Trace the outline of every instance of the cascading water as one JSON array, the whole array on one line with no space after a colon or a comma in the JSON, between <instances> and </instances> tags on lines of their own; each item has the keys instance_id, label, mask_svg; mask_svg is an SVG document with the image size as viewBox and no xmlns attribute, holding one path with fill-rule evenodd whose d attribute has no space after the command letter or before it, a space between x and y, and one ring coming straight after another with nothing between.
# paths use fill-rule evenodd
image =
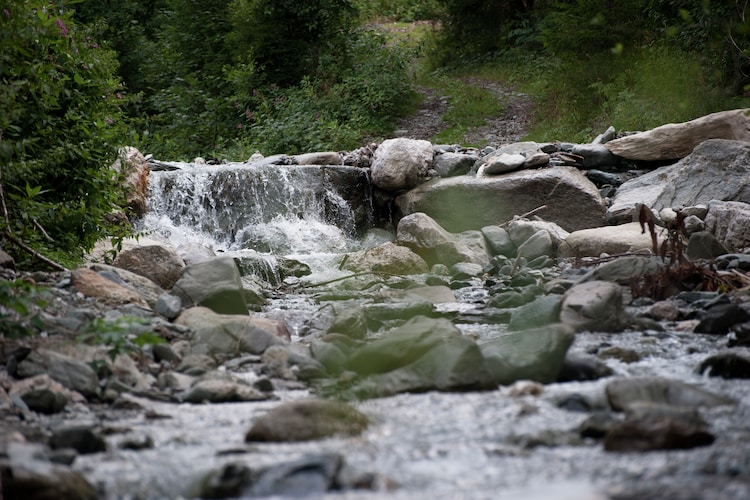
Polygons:
<instances>
[{"instance_id":1,"label":"cascading water","mask_svg":"<svg viewBox=\"0 0 750 500\"><path fill-rule=\"evenodd\" d=\"M290 166L236 163L213 166L184 163L169 163L173 170L153 171L149 181L149 213L143 218L143 229L165 238L176 247L186 243L199 243L216 251L241 255L248 252L258 253L272 259L276 256L288 256L314 266L339 254L357 249L362 235L374 225L371 190L368 172L361 168L342 166Z\"/></svg>"}]
</instances>

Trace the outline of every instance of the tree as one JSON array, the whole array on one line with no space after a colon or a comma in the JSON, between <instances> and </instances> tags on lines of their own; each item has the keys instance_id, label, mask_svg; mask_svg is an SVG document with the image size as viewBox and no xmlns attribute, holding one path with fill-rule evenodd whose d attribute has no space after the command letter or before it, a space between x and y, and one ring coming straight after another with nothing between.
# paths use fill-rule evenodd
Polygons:
<instances>
[{"instance_id":1,"label":"tree","mask_svg":"<svg viewBox=\"0 0 750 500\"><path fill-rule=\"evenodd\" d=\"M71 264L109 230L105 218L117 204L119 195L109 167L117 156L117 149L124 137L122 111L123 89L116 75L117 61L115 53L102 47L84 27L76 25L65 1L37 0L7 0L0 16L0 191L3 204L0 237L6 250L17 248L24 242L37 251Z\"/></svg>"},{"instance_id":2,"label":"tree","mask_svg":"<svg viewBox=\"0 0 750 500\"><path fill-rule=\"evenodd\" d=\"M236 62L252 62L265 76L267 82L283 86L297 85L306 76L314 75L324 54L336 54L345 46L346 38L356 19L356 12L348 0L313 0L302 2L295 0L234 0L230 7L234 29L230 39L241 59Z\"/></svg>"}]
</instances>

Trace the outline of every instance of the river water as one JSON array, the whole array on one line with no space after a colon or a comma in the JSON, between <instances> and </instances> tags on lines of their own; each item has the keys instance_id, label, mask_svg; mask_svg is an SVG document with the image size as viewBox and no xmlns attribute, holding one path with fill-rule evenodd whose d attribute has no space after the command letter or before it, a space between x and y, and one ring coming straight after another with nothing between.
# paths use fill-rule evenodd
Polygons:
<instances>
[{"instance_id":1,"label":"river water","mask_svg":"<svg viewBox=\"0 0 750 500\"><path fill-rule=\"evenodd\" d=\"M632 331L617 334L579 333L570 352L586 353L607 345L631 349L642 358L629 364L615 359L605 360L618 377L656 375L680 380L735 398L739 404L700 411L717 438L713 445L689 450L636 453L606 453L599 441L580 438L577 428L591 413L562 408L560 402L578 398L594 410L607 408L604 388L610 379L538 386L525 382L484 392L404 394L355 403L373 422L361 436L300 443L246 444L243 437L255 418L281 402L310 396L306 389L277 391L275 401L203 405L175 404L138 400L142 405L167 418L144 418L144 412L121 410L109 425L120 430L110 438L110 450L103 456L80 456L74 466L115 498L190 498L200 477L228 462L243 462L253 468L294 460L306 455L334 452L342 455L348 471L374 474L374 489L328 493L327 498L356 499L592 499L615 498L746 498L750 491L750 383L709 377L694 370L705 357L725 348L726 339L680 331L679 325L670 325L666 332ZM210 167L180 164L181 171L151 173L151 211L145 219L145 229L177 246L190 242L211 246L217 252L238 255L257 250L269 258L290 257L310 265L312 274L286 287L290 294L278 294L259 314L285 319L292 329L294 342L305 342L297 335L304 321L322 306L299 285L322 282L343 274L335 268L340 254L383 241L367 233L378 221L360 210L373 200L368 192L356 206L313 170L273 166L260 169L238 165ZM503 334L504 326L457 320L457 327L480 342ZM457 292L459 303L436 304L438 308L461 311L481 308L482 287ZM118 439L147 434L154 442L153 448L137 451L118 449ZM238 372L250 379L256 376L250 368Z\"/></svg>"}]
</instances>

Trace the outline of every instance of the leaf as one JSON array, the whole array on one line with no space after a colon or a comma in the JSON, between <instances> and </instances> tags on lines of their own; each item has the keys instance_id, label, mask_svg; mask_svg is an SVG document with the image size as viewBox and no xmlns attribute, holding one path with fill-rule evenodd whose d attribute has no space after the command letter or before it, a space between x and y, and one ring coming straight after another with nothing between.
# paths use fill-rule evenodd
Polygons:
<instances>
[{"instance_id":1,"label":"leaf","mask_svg":"<svg viewBox=\"0 0 750 500\"><path fill-rule=\"evenodd\" d=\"M79 85L83 85L85 84L85 80L84 79L79 73L75 73L74 76L74 81Z\"/></svg>"}]
</instances>

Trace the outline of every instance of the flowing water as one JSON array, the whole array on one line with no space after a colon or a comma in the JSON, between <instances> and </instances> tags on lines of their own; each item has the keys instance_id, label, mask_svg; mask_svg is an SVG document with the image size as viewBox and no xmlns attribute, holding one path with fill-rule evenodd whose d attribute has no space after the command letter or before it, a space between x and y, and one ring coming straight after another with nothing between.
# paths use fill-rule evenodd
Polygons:
<instances>
[{"instance_id":1,"label":"flowing water","mask_svg":"<svg viewBox=\"0 0 750 500\"><path fill-rule=\"evenodd\" d=\"M146 420L141 412L125 413L113 426L129 430L125 435L149 434L156 446L139 452L114 448L103 458L79 457L75 466L114 497L151 498L190 496L193 484L206 472L228 462L243 462L254 468L292 460L307 454L334 452L342 454L348 469L376 474L378 489L330 493L329 498L562 499L604 498L631 493L641 486L654 485L643 498L732 498L724 484L739 482L750 469L750 389L745 382L709 378L694 371L702 359L724 346L725 340L676 330L659 333L650 331L615 334L580 333L570 351L583 353L606 344L632 349L641 354L640 362L606 361L618 376L658 375L685 381L736 398L741 404L702 412L718 438L714 445L693 450L643 453L607 453L599 442L579 438L577 428L590 413L562 409L558 403L573 396L585 399L592 408L605 408L604 380L546 385L540 394L524 392L522 384L484 392L407 394L360 402L357 406L373 420L369 429L360 436L303 443L246 445L243 437L254 419L280 401L203 405L172 404L144 401L154 412L171 418ZM194 241L235 256L254 251L269 259L290 257L310 265L313 274L302 279L310 284L342 275L335 267L341 254L378 242L367 234L377 222L372 210L372 195L364 171L326 173L326 168L231 165L213 167L182 164L180 170L151 173L151 210L144 222L146 228L177 246ZM260 314L286 319L295 335L302 321L321 307L300 288L298 292L277 296ZM503 333L503 327L474 321L456 325L479 342ZM463 304L436 304L440 309L473 310L484 295L480 286L458 294ZM309 396L307 390L279 391L279 401ZM358 187L354 191L334 182L346 173ZM254 378L249 369L243 375Z\"/></svg>"}]
</instances>

